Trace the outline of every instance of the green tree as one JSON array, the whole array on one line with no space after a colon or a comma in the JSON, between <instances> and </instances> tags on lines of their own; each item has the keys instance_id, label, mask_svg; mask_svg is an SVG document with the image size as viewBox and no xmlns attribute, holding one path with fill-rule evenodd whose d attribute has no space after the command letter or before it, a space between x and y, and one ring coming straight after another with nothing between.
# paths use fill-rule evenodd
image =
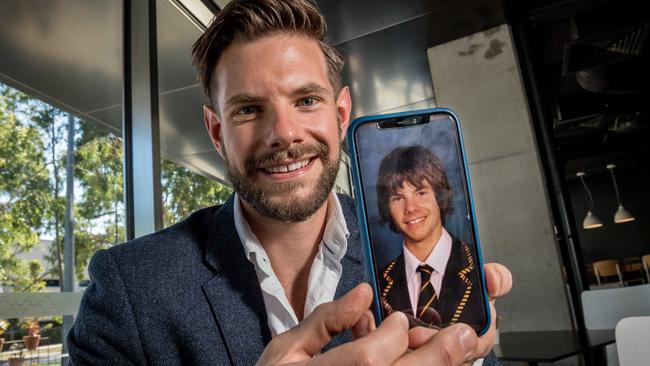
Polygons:
<instances>
[{"instance_id":1,"label":"green tree","mask_svg":"<svg viewBox=\"0 0 650 366\"><path fill-rule=\"evenodd\" d=\"M161 169L163 198L164 224L168 226L184 218L194 211L201 208L223 203L232 194L232 189L229 187L220 183L202 176L169 160L163 160Z\"/></svg>"},{"instance_id":2,"label":"green tree","mask_svg":"<svg viewBox=\"0 0 650 366\"><path fill-rule=\"evenodd\" d=\"M44 286L43 278L45 274L42 263L36 260L20 260L19 255L28 252L40 244L39 231L45 227L45 220L52 204L49 174L45 161L45 147L39 130L32 126L23 125L16 116L25 100L25 95L0 84L0 281L17 291L37 291Z\"/></svg>"},{"instance_id":3,"label":"green tree","mask_svg":"<svg viewBox=\"0 0 650 366\"><path fill-rule=\"evenodd\" d=\"M85 271L87 264L92 256L97 250L106 248L123 240L125 235L123 210L123 158L122 139L110 132L106 132L94 125L87 123L81 123L81 135L77 142L77 147L75 153L75 177L82 190L75 212L75 272L79 280L85 279Z\"/></svg>"},{"instance_id":4,"label":"green tree","mask_svg":"<svg viewBox=\"0 0 650 366\"><path fill-rule=\"evenodd\" d=\"M0 85L0 281L18 291L36 291L43 288L45 276L60 278L62 269L65 199L63 192L65 187L66 135L67 114L53 107L6 86ZM83 280L88 262L95 252L125 239L123 193L123 150L121 137L94 124L82 122L78 124L75 140L75 159L74 172L76 189L74 210L75 274L79 280ZM231 193L231 188L206 178L168 160L162 160L162 185L164 220L167 225L177 222L199 208L223 203ZM47 274L41 262L22 260L18 257L40 245L39 237L44 233L54 237L47 259L52 269Z\"/></svg>"}]
</instances>

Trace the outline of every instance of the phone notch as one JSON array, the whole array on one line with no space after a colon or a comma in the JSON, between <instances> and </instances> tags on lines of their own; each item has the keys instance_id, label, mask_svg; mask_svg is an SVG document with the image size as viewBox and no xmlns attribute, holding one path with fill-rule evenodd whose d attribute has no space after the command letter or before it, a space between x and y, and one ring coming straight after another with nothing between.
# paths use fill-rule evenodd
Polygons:
<instances>
[{"instance_id":1,"label":"phone notch","mask_svg":"<svg viewBox=\"0 0 650 366\"><path fill-rule=\"evenodd\" d=\"M402 117L398 118L392 118L381 120L376 122L378 129L382 130L386 129L390 129L404 127L410 127L419 125L427 123L430 121L430 114L421 114L423 115L418 115Z\"/></svg>"}]
</instances>

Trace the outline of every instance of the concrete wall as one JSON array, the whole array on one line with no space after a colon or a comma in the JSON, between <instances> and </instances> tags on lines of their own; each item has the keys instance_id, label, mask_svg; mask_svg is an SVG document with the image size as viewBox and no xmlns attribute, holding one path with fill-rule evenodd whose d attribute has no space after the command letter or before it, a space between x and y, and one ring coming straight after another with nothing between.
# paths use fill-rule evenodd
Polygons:
<instances>
[{"instance_id":1,"label":"concrete wall","mask_svg":"<svg viewBox=\"0 0 650 366\"><path fill-rule=\"evenodd\" d=\"M514 287L510 295L497 303L499 316L503 318L502 331L526 330L571 329L571 321L546 191L532 129L528 105L509 26L504 25L430 48L428 54L436 102L439 107L450 107L458 113L464 135L480 236L486 262L495 261L505 264L513 272Z\"/></svg>"}]
</instances>

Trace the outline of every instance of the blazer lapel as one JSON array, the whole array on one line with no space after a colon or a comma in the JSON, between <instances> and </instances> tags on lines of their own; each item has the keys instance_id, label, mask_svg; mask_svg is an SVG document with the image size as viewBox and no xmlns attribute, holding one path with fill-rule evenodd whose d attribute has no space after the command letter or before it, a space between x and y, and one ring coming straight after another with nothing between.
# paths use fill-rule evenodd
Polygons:
<instances>
[{"instance_id":1,"label":"blazer lapel","mask_svg":"<svg viewBox=\"0 0 650 366\"><path fill-rule=\"evenodd\" d=\"M209 229L205 260L216 272L216 276L201 286L209 302L222 337L225 341L232 364L250 365L255 363L271 338L271 334L268 326L266 312L260 287L254 267L246 257L234 224L233 210L234 194L214 215Z\"/></svg>"},{"instance_id":2,"label":"blazer lapel","mask_svg":"<svg viewBox=\"0 0 650 366\"><path fill-rule=\"evenodd\" d=\"M385 293L385 298L389 305L396 311L401 311L412 310L406 277L404 256L402 254L394 260L394 265L388 265L382 269L382 273L378 274L382 276L385 284L381 290L382 293Z\"/></svg>"},{"instance_id":3,"label":"blazer lapel","mask_svg":"<svg viewBox=\"0 0 650 366\"><path fill-rule=\"evenodd\" d=\"M452 250L445 273L441 287L441 293L439 299L439 308L443 324L453 324L459 321L468 299L473 289L473 284L469 278L468 273L474 270L474 262L468 259L472 257L465 251L468 249L466 244L454 238L452 244Z\"/></svg>"}]
</instances>

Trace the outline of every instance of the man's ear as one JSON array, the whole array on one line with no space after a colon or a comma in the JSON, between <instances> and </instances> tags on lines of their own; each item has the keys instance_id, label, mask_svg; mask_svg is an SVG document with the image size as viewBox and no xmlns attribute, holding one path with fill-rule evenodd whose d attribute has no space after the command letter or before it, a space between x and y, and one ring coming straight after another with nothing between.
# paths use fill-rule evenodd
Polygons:
<instances>
[{"instance_id":1,"label":"man's ear","mask_svg":"<svg viewBox=\"0 0 650 366\"><path fill-rule=\"evenodd\" d=\"M345 140L346 133L349 126L350 121L351 105L351 100L349 88L347 86L343 86L337 98L337 108L338 120L340 124L341 132L341 141Z\"/></svg>"},{"instance_id":2,"label":"man's ear","mask_svg":"<svg viewBox=\"0 0 650 366\"><path fill-rule=\"evenodd\" d=\"M204 122L209 135L212 142L221 157L225 159L225 155L223 151L224 147L222 143L221 126L221 122L216 112L213 107L208 105L204 105L203 108Z\"/></svg>"}]
</instances>

